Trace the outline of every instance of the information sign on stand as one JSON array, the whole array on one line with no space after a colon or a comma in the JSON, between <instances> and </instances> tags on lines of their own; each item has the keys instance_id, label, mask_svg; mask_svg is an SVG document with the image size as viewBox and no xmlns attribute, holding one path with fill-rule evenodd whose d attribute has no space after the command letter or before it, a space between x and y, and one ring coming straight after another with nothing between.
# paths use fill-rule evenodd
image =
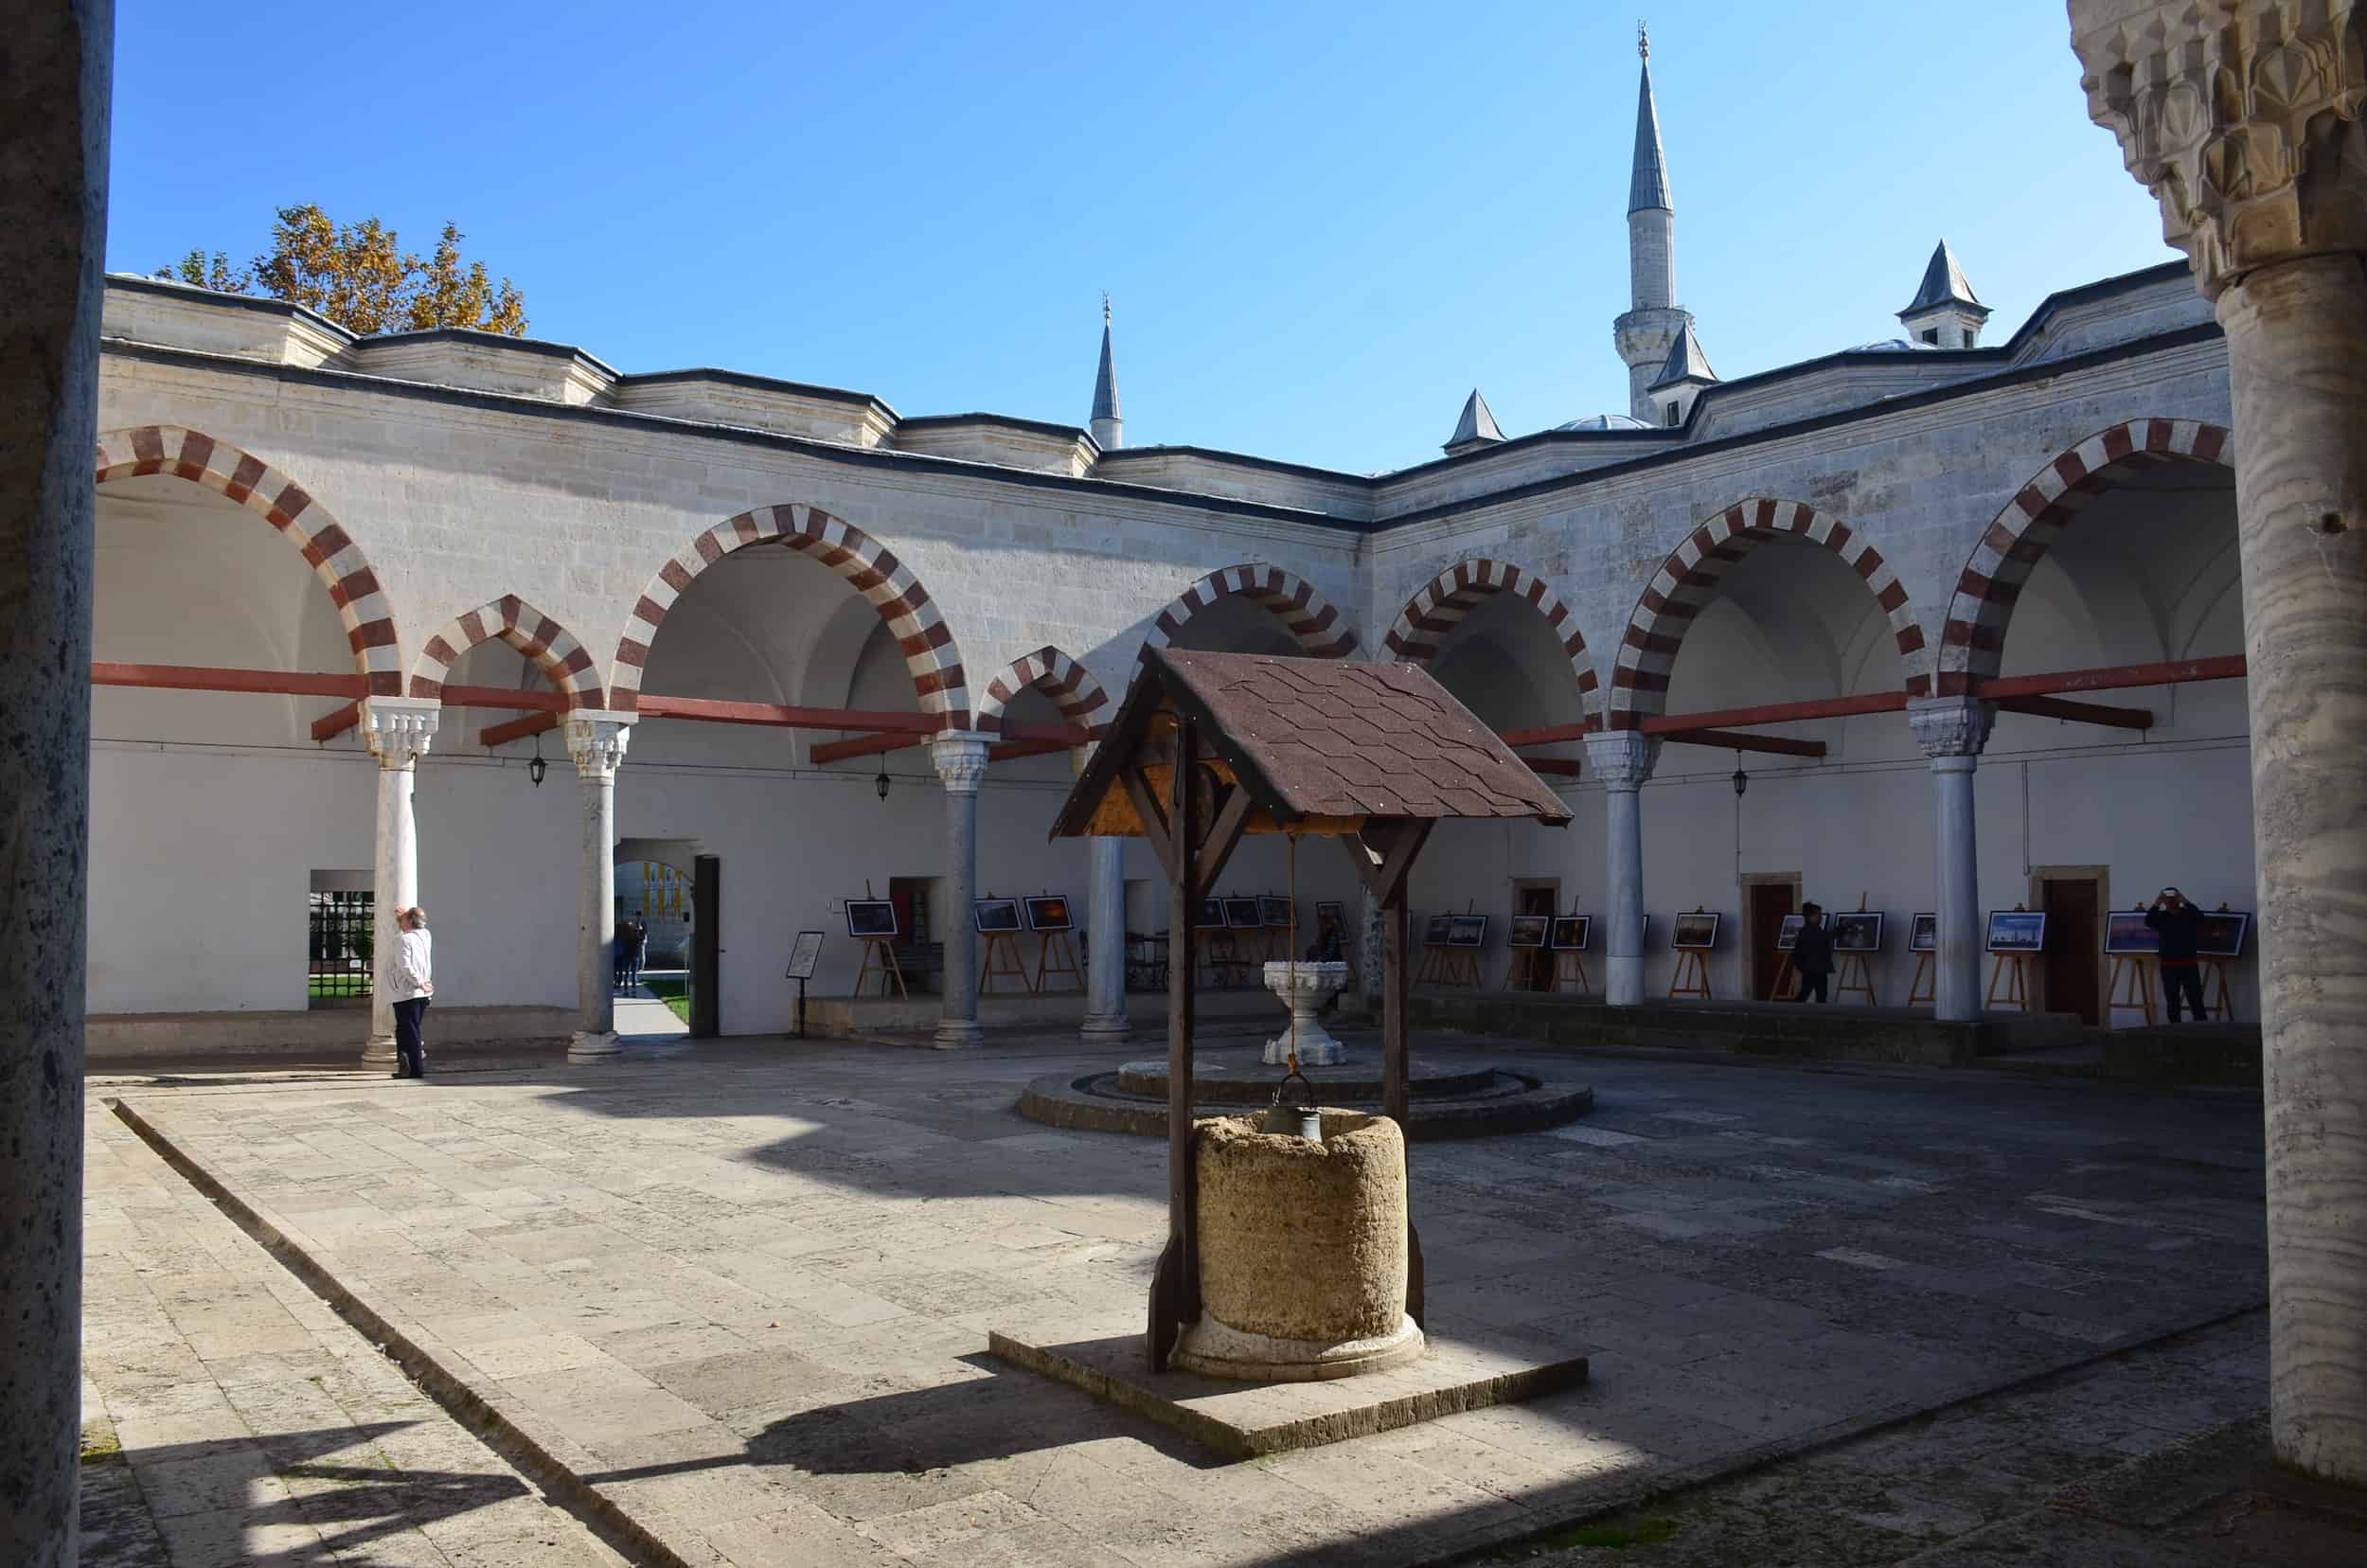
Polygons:
<instances>
[{"instance_id":1,"label":"information sign on stand","mask_svg":"<svg viewBox=\"0 0 2367 1568\"><path fill-rule=\"evenodd\" d=\"M795 935L785 976L797 982L799 988L797 1005L795 1038L804 1039L807 1033L806 1015L807 986L814 973L825 933L815 930L804 930Z\"/></svg>"}]
</instances>

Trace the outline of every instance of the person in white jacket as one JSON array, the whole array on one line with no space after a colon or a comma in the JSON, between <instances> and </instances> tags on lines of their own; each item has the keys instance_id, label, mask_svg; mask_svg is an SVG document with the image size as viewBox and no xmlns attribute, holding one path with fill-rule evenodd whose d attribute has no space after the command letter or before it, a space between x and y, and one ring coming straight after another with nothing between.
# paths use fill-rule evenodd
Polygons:
<instances>
[{"instance_id":1,"label":"person in white jacket","mask_svg":"<svg viewBox=\"0 0 2367 1568\"><path fill-rule=\"evenodd\" d=\"M416 906L397 911L398 947L390 975L389 998L394 1011L396 1043L399 1060L393 1078L425 1078L427 1069L421 1024L434 990L432 979L432 942L423 909Z\"/></svg>"}]
</instances>

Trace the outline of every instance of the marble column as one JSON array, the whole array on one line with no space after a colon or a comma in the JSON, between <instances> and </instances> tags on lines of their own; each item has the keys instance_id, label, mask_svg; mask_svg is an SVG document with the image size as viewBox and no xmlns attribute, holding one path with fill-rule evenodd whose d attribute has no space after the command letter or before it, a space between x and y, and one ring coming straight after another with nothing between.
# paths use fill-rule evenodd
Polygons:
<instances>
[{"instance_id":1,"label":"marble column","mask_svg":"<svg viewBox=\"0 0 2367 1568\"><path fill-rule=\"evenodd\" d=\"M396 1060L392 1003L390 999L391 973L399 945L396 911L419 903L414 800L417 762L428 752L442 711L436 701L375 696L365 701L361 733L378 763L373 893L373 982L370 1031L362 1060L368 1065L391 1066Z\"/></svg>"},{"instance_id":2,"label":"marble column","mask_svg":"<svg viewBox=\"0 0 2367 1568\"><path fill-rule=\"evenodd\" d=\"M2073 0L2070 11L2091 116L2119 137L2127 169L2159 198L2166 239L2185 250L2227 335L2249 680L2269 1204L2271 1439L2277 1459L2317 1478L2367 1487L2367 769L2360 766L2367 727L2367 211L2360 173L2367 166L2367 59L2353 1L2221 0L2209 8L2147 0Z\"/></svg>"},{"instance_id":3,"label":"marble column","mask_svg":"<svg viewBox=\"0 0 2367 1568\"><path fill-rule=\"evenodd\" d=\"M0 59L0 141L8 145L8 222L0 231L0 1561L27 1568L71 1568L77 1561L83 1163L82 1150L93 524L98 327L105 233L112 6L98 0L12 9Z\"/></svg>"},{"instance_id":4,"label":"marble column","mask_svg":"<svg viewBox=\"0 0 2367 1568\"><path fill-rule=\"evenodd\" d=\"M1606 945L1606 1001L1612 1006L1636 1006L1644 1001L1645 944L1644 880L1640 791L1655 765L1660 742L1634 730L1592 734L1586 738L1587 768L1606 788L1609 931Z\"/></svg>"},{"instance_id":5,"label":"marble column","mask_svg":"<svg viewBox=\"0 0 2367 1568\"><path fill-rule=\"evenodd\" d=\"M1911 728L1931 763L1934 785L1937 923L1934 981L1934 1017L1940 1021L1967 1022L1977 1019L1984 1008L1981 973L1984 918L1979 895L1974 783L1978 759L1994 720L1992 705L1962 697L1912 702L1907 712Z\"/></svg>"},{"instance_id":6,"label":"marble column","mask_svg":"<svg viewBox=\"0 0 2367 1568\"><path fill-rule=\"evenodd\" d=\"M578 770L580 809L578 959L578 1018L567 1054L571 1062L615 1056L619 1047L614 1025L615 910L614 894L614 788L616 772L627 752L632 716L584 709L568 715L564 723L567 747Z\"/></svg>"},{"instance_id":7,"label":"marble column","mask_svg":"<svg viewBox=\"0 0 2367 1568\"><path fill-rule=\"evenodd\" d=\"M936 736L931 743L933 759L945 787L948 806L942 1013L934 1042L940 1049L965 1048L984 1042L978 1020L978 944L972 915L976 890L975 856L978 791L987 768L988 738L977 733L951 731Z\"/></svg>"},{"instance_id":8,"label":"marble column","mask_svg":"<svg viewBox=\"0 0 2367 1568\"><path fill-rule=\"evenodd\" d=\"M1097 835L1089 840L1088 936L1089 961L1087 1010L1080 1028L1081 1041L1088 1045L1111 1045L1130 1039L1130 1025L1127 1010L1124 877L1124 839Z\"/></svg>"}]
</instances>

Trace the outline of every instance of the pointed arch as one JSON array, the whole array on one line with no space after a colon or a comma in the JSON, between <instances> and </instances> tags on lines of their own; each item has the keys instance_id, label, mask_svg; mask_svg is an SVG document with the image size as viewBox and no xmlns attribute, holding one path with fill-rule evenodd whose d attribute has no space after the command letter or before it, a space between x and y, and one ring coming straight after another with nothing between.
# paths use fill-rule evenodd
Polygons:
<instances>
[{"instance_id":1,"label":"pointed arch","mask_svg":"<svg viewBox=\"0 0 2367 1568\"><path fill-rule=\"evenodd\" d=\"M1427 666L1460 621L1484 599L1506 593L1531 605L1547 622L1568 659L1577 687L1582 717L1596 717L1599 709L1599 680L1574 615L1540 577L1515 565L1476 558L1456 562L1412 597L1397 617L1385 638L1385 647L1399 659Z\"/></svg>"},{"instance_id":2,"label":"pointed arch","mask_svg":"<svg viewBox=\"0 0 2367 1568\"><path fill-rule=\"evenodd\" d=\"M169 474L210 490L266 521L298 548L328 590L343 622L355 661L371 695L395 696L401 692L399 642L391 610L373 567L344 527L296 482L262 459L197 431L174 425L148 425L106 432L96 442L95 476L98 483L148 474Z\"/></svg>"},{"instance_id":3,"label":"pointed arch","mask_svg":"<svg viewBox=\"0 0 2367 1568\"><path fill-rule=\"evenodd\" d=\"M925 587L890 550L863 531L816 508L790 503L749 510L697 534L686 547L660 567L639 597L613 662L609 685L611 704L618 711L637 712L638 692L649 651L666 615L693 579L726 555L749 545L773 543L815 559L841 577L870 604L899 643L923 711L940 718L944 729L966 729L970 719L963 668L949 627Z\"/></svg>"},{"instance_id":4,"label":"pointed arch","mask_svg":"<svg viewBox=\"0 0 2367 1568\"><path fill-rule=\"evenodd\" d=\"M570 632L515 595L507 595L456 617L429 638L410 672L408 696L439 700L452 668L465 652L483 641L499 638L520 652L569 699L570 708L598 710L604 706L592 655Z\"/></svg>"},{"instance_id":5,"label":"pointed arch","mask_svg":"<svg viewBox=\"0 0 2367 1568\"><path fill-rule=\"evenodd\" d=\"M1340 613L1304 579L1281 568L1255 561L1222 568L1199 579L1157 616L1144 646L1164 649L1190 620L1222 598L1238 596L1257 602L1273 613L1310 657L1345 658L1357 646L1354 634Z\"/></svg>"},{"instance_id":6,"label":"pointed arch","mask_svg":"<svg viewBox=\"0 0 2367 1568\"><path fill-rule=\"evenodd\" d=\"M1671 553L1642 596L1617 650L1606 724L1611 729L1633 729L1642 720L1664 712L1669 673L1686 630L1713 597L1722 575L1762 541L1786 532L1833 550L1860 578L1884 614L1906 671L1903 686L1910 697L1929 696L1931 683L1923 666L1924 636L1905 590L1889 565L1865 537L1838 519L1801 503L1755 497L1732 506L1701 525Z\"/></svg>"},{"instance_id":7,"label":"pointed arch","mask_svg":"<svg viewBox=\"0 0 2367 1568\"><path fill-rule=\"evenodd\" d=\"M1022 691L1032 688L1042 692L1070 722L1097 735L1102 726L1109 699L1105 690L1079 661L1049 646L1020 657L989 682L974 714L973 728L985 733L1000 733L1006 705Z\"/></svg>"},{"instance_id":8,"label":"pointed arch","mask_svg":"<svg viewBox=\"0 0 2367 1568\"><path fill-rule=\"evenodd\" d=\"M1938 688L1940 695L1967 695L1976 682L1999 674L2006 627L2020 593L2039 560L2088 502L2137 470L2182 461L2232 467L2230 432L2224 427L2192 419L2139 419L2100 430L2049 461L2016 494L1985 530L1960 575L1943 631L1938 661Z\"/></svg>"}]
</instances>

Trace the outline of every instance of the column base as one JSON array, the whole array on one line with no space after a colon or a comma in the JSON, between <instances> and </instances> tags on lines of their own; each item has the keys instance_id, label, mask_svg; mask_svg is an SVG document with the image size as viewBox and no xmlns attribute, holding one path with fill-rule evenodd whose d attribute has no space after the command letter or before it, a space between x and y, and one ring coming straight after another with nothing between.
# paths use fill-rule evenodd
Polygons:
<instances>
[{"instance_id":1,"label":"column base","mask_svg":"<svg viewBox=\"0 0 2367 1568\"><path fill-rule=\"evenodd\" d=\"M382 1036L374 1034L367 1039L360 1060L363 1065L371 1067L391 1066L397 1062L399 1056L394 1037L391 1033Z\"/></svg>"},{"instance_id":2,"label":"column base","mask_svg":"<svg viewBox=\"0 0 2367 1568\"><path fill-rule=\"evenodd\" d=\"M620 1053L621 1047L618 1036L613 1032L593 1034L579 1030L572 1036L567 1053L567 1060L571 1062L613 1058Z\"/></svg>"},{"instance_id":3,"label":"column base","mask_svg":"<svg viewBox=\"0 0 2367 1568\"><path fill-rule=\"evenodd\" d=\"M934 1048L942 1050L964 1049L978 1047L985 1042L983 1030L975 1020L941 1019L936 1026L934 1042Z\"/></svg>"},{"instance_id":4,"label":"column base","mask_svg":"<svg viewBox=\"0 0 2367 1568\"><path fill-rule=\"evenodd\" d=\"M1101 1045L1123 1043L1131 1039L1132 1031L1130 1021L1125 1014L1102 1015L1088 1013L1081 1022L1079 1031L1081 1040L1085 1044Z\"/></svg>"},{"instance_id":5,"label":"column base","mask_svg":"<svg viewBox=\"0 0 2367 1568\"><path fill-rule=\"evenodd\" d=\"M1611 955L1606 962L1605 1001L1609 1006L1628 1007L1641 1005L1645 1001L1644 960L1641 956Z\"/></svg>"}]
</instances>

